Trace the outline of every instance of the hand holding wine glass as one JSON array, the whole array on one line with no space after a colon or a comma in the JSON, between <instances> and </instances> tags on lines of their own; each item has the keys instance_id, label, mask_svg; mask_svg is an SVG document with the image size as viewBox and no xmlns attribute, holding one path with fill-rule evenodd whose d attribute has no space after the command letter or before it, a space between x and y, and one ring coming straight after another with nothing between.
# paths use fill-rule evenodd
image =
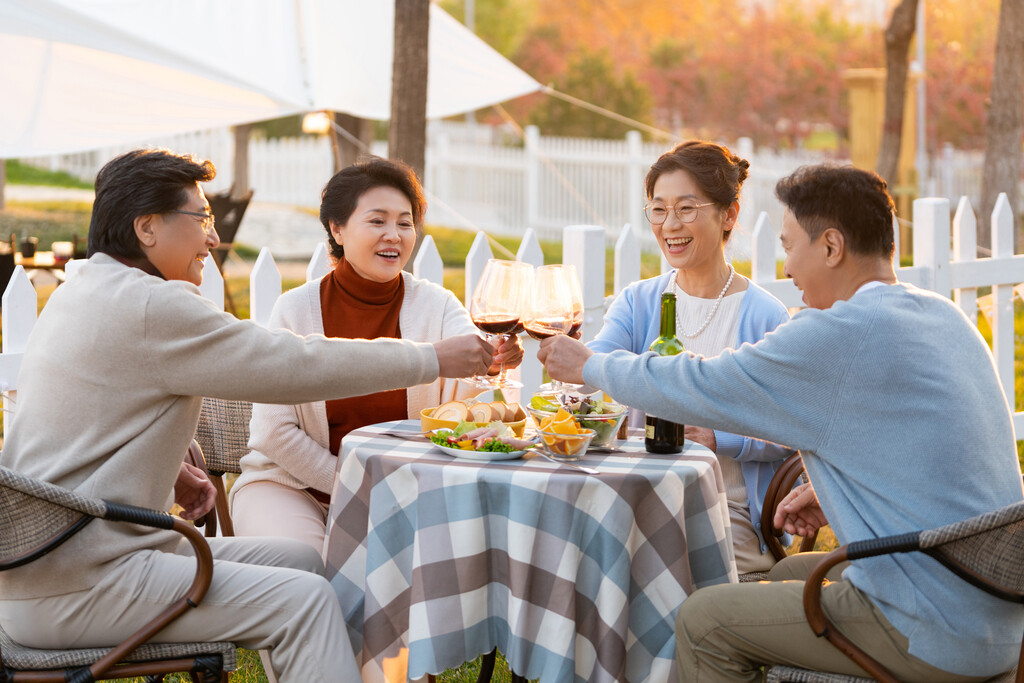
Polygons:
<instances>
[{"instance_id":1,"label":"hand holding wine glass","mask_svg":"<svg viewBox=\"0 0 1024 683\"><path fill-rule=\"evenodd\" d=\"M475 325L489 335L514 335L523 330L521 320L523 309L530 295L532 266L521 262L490 259L475 289L470 304L470 313ZM523 386L520 382L507 378L504 365L496 381L476 375L473 380L476 385L483 388L515 388Z\"/></svg>"}]
</instances>

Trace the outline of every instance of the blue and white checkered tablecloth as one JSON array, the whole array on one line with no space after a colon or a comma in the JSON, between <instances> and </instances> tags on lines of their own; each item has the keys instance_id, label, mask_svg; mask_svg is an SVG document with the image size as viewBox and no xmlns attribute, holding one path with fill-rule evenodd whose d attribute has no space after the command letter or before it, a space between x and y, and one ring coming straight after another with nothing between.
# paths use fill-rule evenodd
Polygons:
<instances>
[{"instance_id":1,"label":"blue and white checkered tablecloth","mask_svg":"<svg viewBox=\"0 0 1024 683\"><path fill-rule=\"evenodd\" d=\"M488 463L452 458L423 440L403 439L382 432L420 429L417 422L407 420L374 425L352 432L343 439L329 517L325 554L327 574L340 598L365 681L403 681L455 667L497 647L517 674L543 681L675 681L674 614L688 593L703 586L737 580L724 487L715 456L702 446L688 443L681 456L654 456L644 452L642 438L622 442L615 453L588 453L582 464L601 470L598 476L585 475L537 457Z\"/></svg>"}]
</instances>

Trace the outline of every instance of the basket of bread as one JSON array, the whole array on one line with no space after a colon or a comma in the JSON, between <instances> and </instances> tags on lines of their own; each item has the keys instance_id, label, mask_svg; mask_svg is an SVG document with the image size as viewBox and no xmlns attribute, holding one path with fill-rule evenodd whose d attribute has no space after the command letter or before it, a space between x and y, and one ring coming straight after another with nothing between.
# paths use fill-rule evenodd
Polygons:
<instances>
[{"instance_id":1,"label":"basket of bread","mask_svg":"<svg viewBox=\"0 0 1024 683\"><path fill-rule=\"evenodd\" d=\"M501 401L479 402L452 400L433 408L424 408L420 414L421 427L425 432L444 428L453 429L461 423L471 422L480 427L487 426L494 422L499 422L509 427L517 437L522 438L526 422L526 413L518 403L509 404Z\"/></svg>"}]
</instances>

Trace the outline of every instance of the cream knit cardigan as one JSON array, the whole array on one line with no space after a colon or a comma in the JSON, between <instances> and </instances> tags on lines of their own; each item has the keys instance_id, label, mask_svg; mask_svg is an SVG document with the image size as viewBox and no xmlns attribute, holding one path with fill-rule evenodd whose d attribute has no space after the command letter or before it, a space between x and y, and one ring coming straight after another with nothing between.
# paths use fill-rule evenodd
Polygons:
<instances>
[{"instance_id":1,"label":"cream knit cardigan","mask_svg":"<svg viewBox=\"0 0 1024 683\"><path fill-rule=\"evenodd\" d=\"M231 497L245 485L258 481L272 481L295 488L311 488L328 493L332 491L337 459L329 450L329 431L324 400L294 405L254 404L250 427L249 453L241 459L242 472L232 488ZM438 285L403 272L404 294L399 321L402 338L424 342L432 342L448 337L466 334L479 334L468 312L451 292ZM267 325L272 328L284 328L300 334L323 334L320 281L313 281L285 293L277 301ZM481 391L465 383L439 378L430 383L407 387L408 417L418 419L421 408L435 406L444 401L477 394ZM376 386L368 394L384 389Z\"/></svg>"}]
</instances>

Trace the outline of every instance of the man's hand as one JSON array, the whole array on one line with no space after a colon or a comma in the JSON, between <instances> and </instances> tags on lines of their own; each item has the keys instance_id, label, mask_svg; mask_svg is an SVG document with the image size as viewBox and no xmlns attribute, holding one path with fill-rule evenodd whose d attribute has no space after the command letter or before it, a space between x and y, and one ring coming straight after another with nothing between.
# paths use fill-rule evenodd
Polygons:
<instances>
[{"instance_id":1,"label":"man's hand","mask_svg":"<svg viewBox=\"0 0 1024 683\"><path fill-rule=\"evenodd\" d=\"M828 524L811 484L807 483L796 487L781 501L775 513L774 524L776 528L782 528L785 532L805 537L815 532Z\"/></svg>"},{"instance_id":2,"label":"man's hand","mask_svg":"<svg viewBox=\"0 0 1024 683\"><path fill-rule=\"evenodd\" d=\"M499 373L503 366L505 370L518 367L522 362L524 355L523 347L518 335L510 335L509 337L503 338L493 357L491 365L488 371L488 375L494 375Z\"/></svg>"},{"instance_id":3,"label":"man's hand","mask_svg":"<svg viewBox=\"0 0 1024 683\"><path fill-rule=\"evenodd\" d=\"M698 443L706 447L714 453L717 448L717 440L713 429L684 425L684 438L692 442Z\"/></svg>"},{"instance_id":4,"label":"man's hand","mask_svg":"<svg viewBox=\"0 0 1024 683\"><path fill-rule=\"evenodd\" d=\"M464 378L485 373L491 365L494 358L495 350L493 346L481 337L473 334L468 334L446 338L433 343L439 366L439 376L453 378Z\"/></svg>"},{"instance_id":5,"label":"man's hand","mask_svg":"<svg viewBox=\"0 0 1024 683\"><path fill-rule=\"evenodd\" d=\"M573 384L585 384L582 373L585 363L594 353L581 342L564 335L556 335L541 341L538 357L552 379Z\"/></svg>"},{"instance_id":6,"label":"man's hand","mask_svg":"<svg viewBox=\"0 0 1024 683\"><path fill-rule=\"evenodd\" d=\"M204 471L183 461L174 487L176 503L183 508L181 515L183 519L192 521L202 517L213 508L216 496L216 490Z\"/></svg>"}]
</instances>

